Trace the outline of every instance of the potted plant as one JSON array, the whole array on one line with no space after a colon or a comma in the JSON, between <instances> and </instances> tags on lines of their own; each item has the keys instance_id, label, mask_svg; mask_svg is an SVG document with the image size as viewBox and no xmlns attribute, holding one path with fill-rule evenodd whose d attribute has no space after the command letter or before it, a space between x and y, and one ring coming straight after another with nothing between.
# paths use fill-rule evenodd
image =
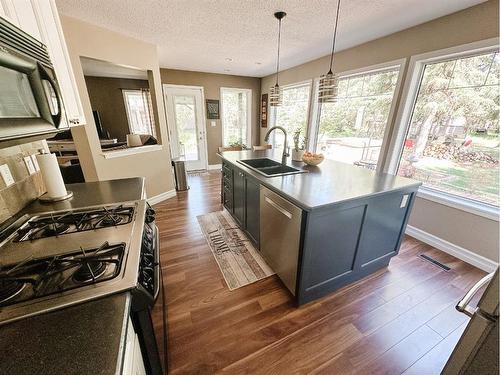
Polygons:
<instances>
[{"instance_id":1,"label":"potted plant","mask_svg":"<svg viewBox=\"0 0 500 375\"><path fill-rule=\"evenodd\" d=\"M297 128L293 133L293 137L294 147L292 150L292 160L295 161L302 161L302 157L304 153L305 150L306 138L301 136L302 129L301 128Z\"/></svg>"}]
</instances>

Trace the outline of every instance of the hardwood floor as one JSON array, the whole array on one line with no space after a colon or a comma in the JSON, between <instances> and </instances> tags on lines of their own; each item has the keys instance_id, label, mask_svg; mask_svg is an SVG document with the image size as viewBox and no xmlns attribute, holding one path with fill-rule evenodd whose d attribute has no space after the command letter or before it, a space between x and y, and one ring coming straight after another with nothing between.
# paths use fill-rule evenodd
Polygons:
<instances>
[{"instance_id":1,"label":"hardwood floor","mask_svg":"<svg viewBox=\"0 0 500 375\"><path fill-rule=\"evenodd\" d=\"M191 189L155 206L160 234L162 264L167 297L169 341L169 370L171 374L367 374L439 374L467 323L466 317L455 310L454 305L473 284L483 276L483 272L453 257L409 237L404 240L400 254L392 260L390 266L329 296L298 308L292 305L290 296L277 277L273 276L237 290L229 291L198 225L196 216L221 209L220 198L220 173L208 173L188 178ZM423 252L451 267L451 271L446 272L417 256Z\"/></svg>"}]
</instances>

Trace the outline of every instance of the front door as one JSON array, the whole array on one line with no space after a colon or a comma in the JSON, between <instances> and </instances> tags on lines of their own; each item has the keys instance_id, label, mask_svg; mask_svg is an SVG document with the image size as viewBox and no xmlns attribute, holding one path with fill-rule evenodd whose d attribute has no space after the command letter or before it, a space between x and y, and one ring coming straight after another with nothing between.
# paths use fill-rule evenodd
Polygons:
<instances>
[{"instance_id":1,"label":"front door","mask_svg":"<svg viewBox=\"0 0 500 375\"><path fill-rule=\"evenodd\" d=\"M199 87L195 87L171 85L164 85L164 91L168 124L171 140L171 147L172 157L184 160L188 171L207 169L207 161L206 140L205 123L203 111L203 89Z\"/></svg>"}]
</instances>

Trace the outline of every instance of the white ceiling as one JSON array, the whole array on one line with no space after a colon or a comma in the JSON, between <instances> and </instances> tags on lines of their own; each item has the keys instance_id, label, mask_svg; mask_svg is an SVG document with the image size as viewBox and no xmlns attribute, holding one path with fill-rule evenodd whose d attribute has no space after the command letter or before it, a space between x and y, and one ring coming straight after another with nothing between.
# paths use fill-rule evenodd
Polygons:
<instances>
[{"instance_id":1,"label":"white ceiling","mask_svg":"<svg viewBox=\"0 0 500 375\"><path fill-rule=\"evenodd\" d=\"M277 20L272 16L275 11L282 10L288 13L282 24L282 58L281 65L283 69L298 65L330 53L332 32L336 1L331 0L142 0L57 0L58 9L64 14L158 45L159 49L160 66L177 69L262 77L274 73L276 61ZM486 0L342 0L338 33L338 49L345 49L399 31L480 3Z\"/></svg>"},{"instance_id":2,"label":"white ceiling","mask_svg":"<svg viewBox=\"0 0 500 375\"><path fill-rule=\"evenodd\" d=\"M85 57L80 57L83 72L85 76L103 77L112 78L138 79L143 80L148 80L147 71L137 68L114 64L109 62L91 58Z\"/></svg>"}]
</instances>

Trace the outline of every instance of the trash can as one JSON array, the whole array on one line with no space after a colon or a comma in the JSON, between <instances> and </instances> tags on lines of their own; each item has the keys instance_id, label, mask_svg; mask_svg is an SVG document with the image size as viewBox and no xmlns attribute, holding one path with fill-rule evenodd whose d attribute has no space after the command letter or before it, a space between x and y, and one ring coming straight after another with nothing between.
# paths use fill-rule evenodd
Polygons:
<instances>
[{"instance_id":1,"label":"trash can","mask_svg":"<svg viewBox=\"0 0 500 375\"><path fill-rule=\"evenodd\" d=\"M179 191L184 191L189 189L189 187L187 181L187 175L185 167L185 162L182 160L172 160L172 165L174 170L174 174L176 183L176 190Z\"/></svg>"}]
</instances>

